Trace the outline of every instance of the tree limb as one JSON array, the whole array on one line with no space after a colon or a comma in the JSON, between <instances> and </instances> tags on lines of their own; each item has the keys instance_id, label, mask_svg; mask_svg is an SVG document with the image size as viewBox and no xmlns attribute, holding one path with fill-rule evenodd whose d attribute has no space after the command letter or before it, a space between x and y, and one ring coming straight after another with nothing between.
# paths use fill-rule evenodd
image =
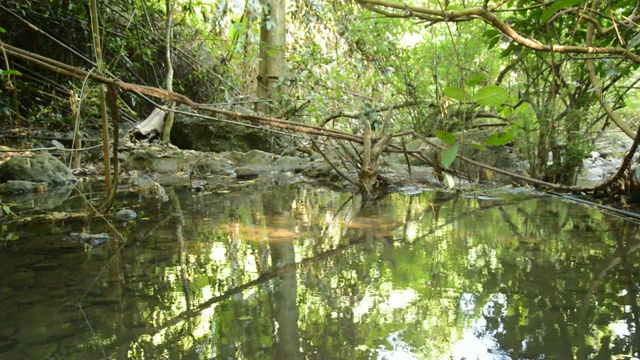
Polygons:
<instances>
[{"instance_id":1,"label":"tree limb","mask_svg":"<svg viewBox=\"0 0 640 360\"><path fill-rule=\"evenodd\" d=\"M542 43L537 40L527 38L521 35L516 31L507 23L499 18L489 10L484 9L480 7L467 8L459 11L431 9L419 6L410 5L383 0L356 0L356 2L375 12L379 10L376 6L395 9L401 11L411 14L422 14L437 17L444 21L470 21L476 19L482 19L490 24L495 28L518 44L538 51L547 52L572 53L595 54L615 54L639 64L640 64L640 55L634 53L623 47L604 47L582 46L560 45L547 45Z\"/></svg>"}]
</instances>

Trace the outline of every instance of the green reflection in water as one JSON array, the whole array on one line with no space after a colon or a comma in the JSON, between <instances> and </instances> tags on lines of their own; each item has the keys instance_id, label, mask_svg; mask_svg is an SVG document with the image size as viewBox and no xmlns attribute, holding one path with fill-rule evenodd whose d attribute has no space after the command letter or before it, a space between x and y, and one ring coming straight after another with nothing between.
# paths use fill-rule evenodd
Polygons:
<instances>
[{"instance_id":1,"label":"green reflection in water","mask_svg":"<svg viewBox=\"0 0 640 360\"><path fill-rule=\"evenodd\" d=\"M0 358L250 359L608 359L636 355L640 346L638 334L638 226L568 202L530 194L499 192L487 197L470 197L430 190L416 195L394 194L369 204L347 194L301 185L261 188L257 186L228 193L202 194L168 191L171 201L162 205L133 204L141 216L134 222L114 224L128 239L86 252L82 246L61 240L70 231L112 232L98 219L8 226L5 230L18 234L21 240L3 244L0 254Z\"/></svg>"}]
</instances>

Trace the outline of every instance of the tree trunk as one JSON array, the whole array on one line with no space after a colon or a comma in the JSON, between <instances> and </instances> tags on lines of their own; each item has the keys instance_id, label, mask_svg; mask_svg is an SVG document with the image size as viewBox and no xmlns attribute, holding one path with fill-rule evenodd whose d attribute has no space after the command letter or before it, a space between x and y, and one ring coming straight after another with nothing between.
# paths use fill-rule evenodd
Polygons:
<instances>
[{"instance_id":1,"label":"tree trunk","mask_svg":"<svg viewBox=\"0 0 640 360\"><path fill-rule=\"evenodd\" d=\"M105 173L104 171L105 179L106 197L110 198L112 186L111 181L111 168L109 154L109 145L108 122L106 112L105 86L103 84L99 84L99 102L102 125L103 150ZM90 12L91 20L94 51L96 59L97 68L97 72L100 76L104 74L104 64L102 56L102 50L100 42L100 36L98 20L98 13L97 0L90 0Z\"/></svg>"},{"instance_id":2,"label":"tree trunk","mask_svg":"<svg viewBox=\"0 0 640 360\"><path fill-rule=\"evenodd\" d=\"M173 68L171 58L171 43L173 34L172 15L172 4L171 0L166 0L166 31L165 35L166 57L167 74L166 79L166 87L167 91L173 92L172 82L173 84ZM162 140L165 144L170 142L170 135L174 120L174 111L169 111L165 120L162 136ZM175 108L175 102L171 101L169 104L169 109L172 110Z\"/></svg>"},{"instance_id":3,"label":"tree trunk","mask_svg":"<svg viewBox=\"0 0 640 360\"><path fill-rule=\"evenodd\" d=\"M260 100L273 100L277 99L278 95L286 92L286 88L282 81L285 79L287 66L286 59L286 35L285 0L261 0L261 4L263 9L263 16L260 34L260 49L258 79L257 95ZM272 113L271 109L273 105L271 102L258 102L256 109L261 112Z\"/></svg>"}]
</instances>

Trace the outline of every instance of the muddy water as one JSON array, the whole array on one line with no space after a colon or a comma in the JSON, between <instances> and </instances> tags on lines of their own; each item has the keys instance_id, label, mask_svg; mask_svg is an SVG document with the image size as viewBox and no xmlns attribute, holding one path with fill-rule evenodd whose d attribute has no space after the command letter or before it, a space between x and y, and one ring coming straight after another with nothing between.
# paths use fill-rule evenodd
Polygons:
<instances>
[{"instance_id":1,"label":"muddy water","mask_svg":"<svg viewBox=\"0 0 640 360\"><path fill-rule=\"evenodd\" d=\"M638 225L583 206L547 196L512 190L470 195L411 189L368 204L349 194L301 185L263 187L249 184L228 192L196 194L181 190L169 191L170 201L160 204L125 196L116 207L134 209L139 216L131 222L112 221L112 227L99 218L18 223L2 217L0 255L0 359L543 359L600 359L637 357L640 346L638 296L640 278ZM64 239L70 232L107 233L112 237L107 244L93 248Z\"/></svg>"}]
</instances>

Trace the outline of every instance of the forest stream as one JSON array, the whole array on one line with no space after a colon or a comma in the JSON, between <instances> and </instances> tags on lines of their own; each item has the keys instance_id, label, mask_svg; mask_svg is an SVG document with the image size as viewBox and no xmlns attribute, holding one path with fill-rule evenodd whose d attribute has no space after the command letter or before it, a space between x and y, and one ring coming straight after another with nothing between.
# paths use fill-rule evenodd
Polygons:
<instances>
[{"instance_id":1,"label":"forest stream","mask_svg":"<svg viewBox=\"0 0 640 360\"><path fill-rule=\"evenodd\" d=\"M570 201L524 189L508 188L475 193L460 193L408 187L368 204L348 193L302 184L268 186L246 181L224 191L195 193L184 189L168 189L169 201L162 204L144 201L134 194L120 197L117 207L133 209L138 216L130 221L84 217L56 221L38 220L5 224L2 232L13 237L0 243L0 359L484 359L631 359L640 347L638 310L639 255L638 224ZM92 246L68 240L71 232L108 233L108 243ZM75 205L71 202L60 205L59 211L72 211Z\"/></svg>"}]
</instances>

